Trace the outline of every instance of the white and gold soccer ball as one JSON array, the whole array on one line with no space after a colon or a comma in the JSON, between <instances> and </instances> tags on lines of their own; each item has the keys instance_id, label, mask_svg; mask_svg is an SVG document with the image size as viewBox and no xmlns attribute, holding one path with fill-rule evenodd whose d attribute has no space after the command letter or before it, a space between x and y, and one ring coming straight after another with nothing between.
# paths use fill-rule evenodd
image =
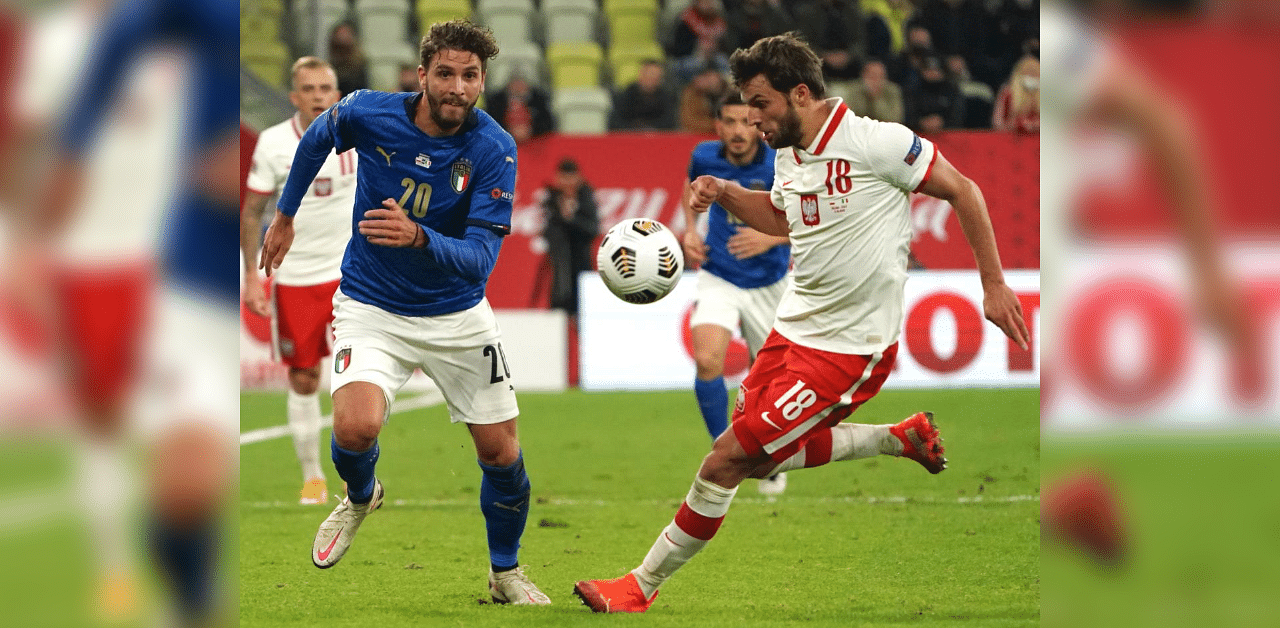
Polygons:
<instances>
[{"instance_id":1,"label":"white and gold soccer ball","mask_svg":"<svg viewBox=\"0 0 1280 628\"><path fill-rule=\"evenodd\" d=\"M684 266L683 254L679 242L671 230L655 220L632 218L619 222L606 232L597 254L597 266L604 283L615 296L629 303L644 304L656 302L671 292L681 277Z\"/></svg>"}]
</instances>

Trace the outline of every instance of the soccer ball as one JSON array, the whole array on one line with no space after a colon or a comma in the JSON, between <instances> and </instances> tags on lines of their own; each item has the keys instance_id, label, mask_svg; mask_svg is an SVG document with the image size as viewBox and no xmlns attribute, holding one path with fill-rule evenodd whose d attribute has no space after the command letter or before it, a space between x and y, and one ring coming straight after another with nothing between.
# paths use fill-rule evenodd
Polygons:
<instances>
[{"instance_id":1,"label":"soccer ball","mask_svg":"<svg viewBox=\"0 0 1280 628\"><path fill-rule=\"evenodd\" d=\"M597 266L604 283L615 296L629 303L644 304L656 302L671 292L682 275L684 263L681 247L673 233L658 221L632 218L621 221L606 232L597 254Z\"/></svg>"}]
</instances>

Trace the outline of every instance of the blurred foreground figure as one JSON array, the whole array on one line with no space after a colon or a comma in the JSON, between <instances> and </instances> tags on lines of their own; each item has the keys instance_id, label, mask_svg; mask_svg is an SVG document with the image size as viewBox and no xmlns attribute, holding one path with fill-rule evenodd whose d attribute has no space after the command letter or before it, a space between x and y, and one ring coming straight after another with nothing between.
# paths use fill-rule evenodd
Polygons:
<instances>
[{"instance_id":1,"label":"blurred foreground figure","mask_svg":"<svg viewBox=\"0 0 1280 628\"><path fill-rule=\"evenodd\" d=\"M235 239L238 197L237 66L226 52L238 41L237 6L229 1L123 0L78 3L53 12L30 32L26 78L15 100L20 119L5 143L5 188L11 207L8 284L22 284L27 321L47 322L51 347L60 357L83 442L80 503L95 530L90 542L103 566L101 620L130 620L137 581L130 557L129 466L122 451L129 433L136 433L150 471L144 518L147 543L172 600L171 625L212 625L231 618L216 573L223 535L221 515L234 476L236 423L235 335L236 276L211 261Z\"/></svg>"},{"instance_id":2,"label":"blurred foreground figure","mask_svg":"<svg viewBox=\"0 0 1280 628\"><path fill-rule=\"evenodd\" d=\"M1274 165L1253 155L1250 147L1270 144L1280 127L1272 114L1280 96L1273 82L1262 81L1247 99L1221 99L1217 93L1240 80L1274 72L1277 22L1247 22L1230 12L1244 3L1215 2L1212 21L1187 10L1174 19L1145 24L1136 13L1109 22L1115 3L1071 3L1099 6L1086 14L1048 3L1042 13L1042 264L1045 284L1043 426L1045 466L1040 520L1047 550L1042 561L1044 625L1260 625L1273 623L1280 569L1253 559L1272 539L1275 497L1267 493L1278 477L1271 464L1277 449L1276 392L1274 331L1277 239L1280 230L1264 180ZM1060 564L1053 555L1063 547L1084 559ZM1115 567L1085 579L1078 568Z\"/></svg>"}]
</instances>

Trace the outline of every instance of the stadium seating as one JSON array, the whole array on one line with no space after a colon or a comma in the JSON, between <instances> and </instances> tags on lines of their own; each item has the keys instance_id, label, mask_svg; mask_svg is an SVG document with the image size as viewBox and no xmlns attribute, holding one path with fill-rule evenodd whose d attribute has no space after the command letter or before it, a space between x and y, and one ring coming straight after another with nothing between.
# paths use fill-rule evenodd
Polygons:
<instances>
[{"instance_id":1,"label":"stadium seating","mask_svg":"<svg viewBox=\"0 0 1280 628\"><path fill-rule=\"evenodd\" d=\"M609 91L595 86L594 88L569 88L557 90L553 97L553 109L558 121L558 128L561 133L570 135L601 134L607 132L607 123L611 107Z\"/></svg>"},{"instance_id":2,"label":"stadium seating","mask_svg":"<svg viewBox=\"0 0 1280 628\"><path fill-rule=\"evenodd\" d=\"M284 45L278 40L241 39L241 63L247 70L267 84L280 89L286 89L285 77L288 60L288 53Z\"/></svg>"},{"instance_id":3,"label":"stadium seating","mask_svg":"<svg viewBox=\"0 0 1280 628\"><path fill-rule=\"evenodd\" d=\"M563 42L597 41L597 21L599 10L595 0L543 0L542 11L545 24L545 38L548 45Z\"/></svg>"},{"instance_id":4,"label":"stadium seating","mask_svg":"<svg viewBox=\"0 0 1280 628\"><path fill-rule=\"evenodd\" d=\"M674 41L675 26L684 10L691 4L692 0L667 0L658 19L657 36L659 43L665 47L669 47Z\"/></svg>"},{"instance_id":5,"label":"stadium seating","mask_svg":"<svg viewBox=\"0 0 1280 628\"><path fill-rule=\"evenodd\" d=\"M328 36L338 24L349 18L350 7L346 0L294 0L293 6L294 42L297 50L310 52L316 49L317 41L321 42L322 47L327 47ZM317 12L319 29L317 36L316 24Z\"/></svg>"},{"instance_id":6,"label":"stadium seating","mask_svg":"<svg viewBox=\"0 0 1280 628\"><path fill-rule=\"evenodd\" d=\"M433 24L461 18L467 18L471 17L472 9L469 0L417 0L416 13L418 17L421 32L424 33Z\"/></svg>"},{"instance_id":7,"label":"stadium seating","mask_svg":"<svg viewBox=\"0 0 1280 628\"><path fill-rule=\"evenodd\" d=\"M652 37L645 42L629 44L616 44L609 50L609 59L612 72L612 84L615 88L622 89L634 82L637 78L642 61L650 58L661 62L665 58L662 49Z\"/></svg>"},{"instance_id":8,"label":"stadium seating","mask_svg":"<svg viewBox=\"0 0 1280 628\"><path fill-rule=\"evenodd\" d=\"M360 23L361 45L367 55L372 58L403 57L404 45L409 40L408 25L409 6L406 0L357 0L356 10Z\"/></svg>"},{"instance_id":9,"label":"stadium seating","mask_svg":"<svg viewBox=\"0 0 1280 628\"><path fill-rule=\"evenodd\" d=\"M504 88L512 75L517 71L521 71L526 81L532 85L543 87L547 85L546 72L542 51L536 44L526 41L521 42L499 42L500 51L497 57L489 61L486 79L486 90L498 90Z\"/></svg>"},{"instance_id":10,"label":"stadium seating","mask_svg":"<svg viewBox=\"0 0 1280 628\"><path fill-rule=\"evenodd\" d=\"M655 41L658 6L654 0L605 0L604 13L609 26L610 46L638 44Z\"/></svg>"},{"instance_id":11,"label":"stadium seating","mask_svg":"<svg viewBox=\"0 0 1280 628\"><path fill-rule=\"evenodd\" d=\"M548 44L546 55L552 78L552 86L557 91L564 88L595 87L600 83L600 71L603 58L603 53L599 44L587 41L574 41Z\"/></svg>"}]
</instances>

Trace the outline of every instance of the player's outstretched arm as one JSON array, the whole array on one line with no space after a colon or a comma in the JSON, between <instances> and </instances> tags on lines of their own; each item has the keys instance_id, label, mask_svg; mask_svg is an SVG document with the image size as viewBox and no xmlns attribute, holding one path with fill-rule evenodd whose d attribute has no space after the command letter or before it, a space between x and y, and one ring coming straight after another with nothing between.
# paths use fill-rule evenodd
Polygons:
<instances>
[{"instance_id":1,"label":"player's outstretched arm","mask_svg":"<svg viewBox=\"0 0 1280 628\"><path fill-rule=\"evenodd\" d=\"M689 206L696 212L705 212L712 203L718 203L728 211L756 230L771 235L785 237L790 233L786 218L775 211L769 191L749 190L734 182L703 174L689 185Z\"/></svg>"},{"instance_id":2,"label":"player's outstretched arm","mask_svg":"<svg viewBox=\"0 0 1280 628\"><path fill-rule=\"evenodd\" d=\"M685 220L685 230L681 237L681 243L687 267L692 268L700 267L706 260L706 254L709 249L698 230L697 215L690 205L691 194L687 193L691 182L687 177L682 188L687 192L681 195L681 207Z\"/></svg>"},{"instance_id":3,"label":"player's outstretched arm","mask_svg":"<svg viewBox=\"0 0 1280 628\"><path fill-rule=\"evenodd\" d=\"M986 318L995 324L1024 350L1028 347L1029 334L1020 303L1013 291L1005 284L993 229L981 191L975 183L956 170L942 154L938 153L931 175L919 191L948 202L953 206L965 236L973 252L984 290L984 307Z\"/></svg>"}]
</instances>

